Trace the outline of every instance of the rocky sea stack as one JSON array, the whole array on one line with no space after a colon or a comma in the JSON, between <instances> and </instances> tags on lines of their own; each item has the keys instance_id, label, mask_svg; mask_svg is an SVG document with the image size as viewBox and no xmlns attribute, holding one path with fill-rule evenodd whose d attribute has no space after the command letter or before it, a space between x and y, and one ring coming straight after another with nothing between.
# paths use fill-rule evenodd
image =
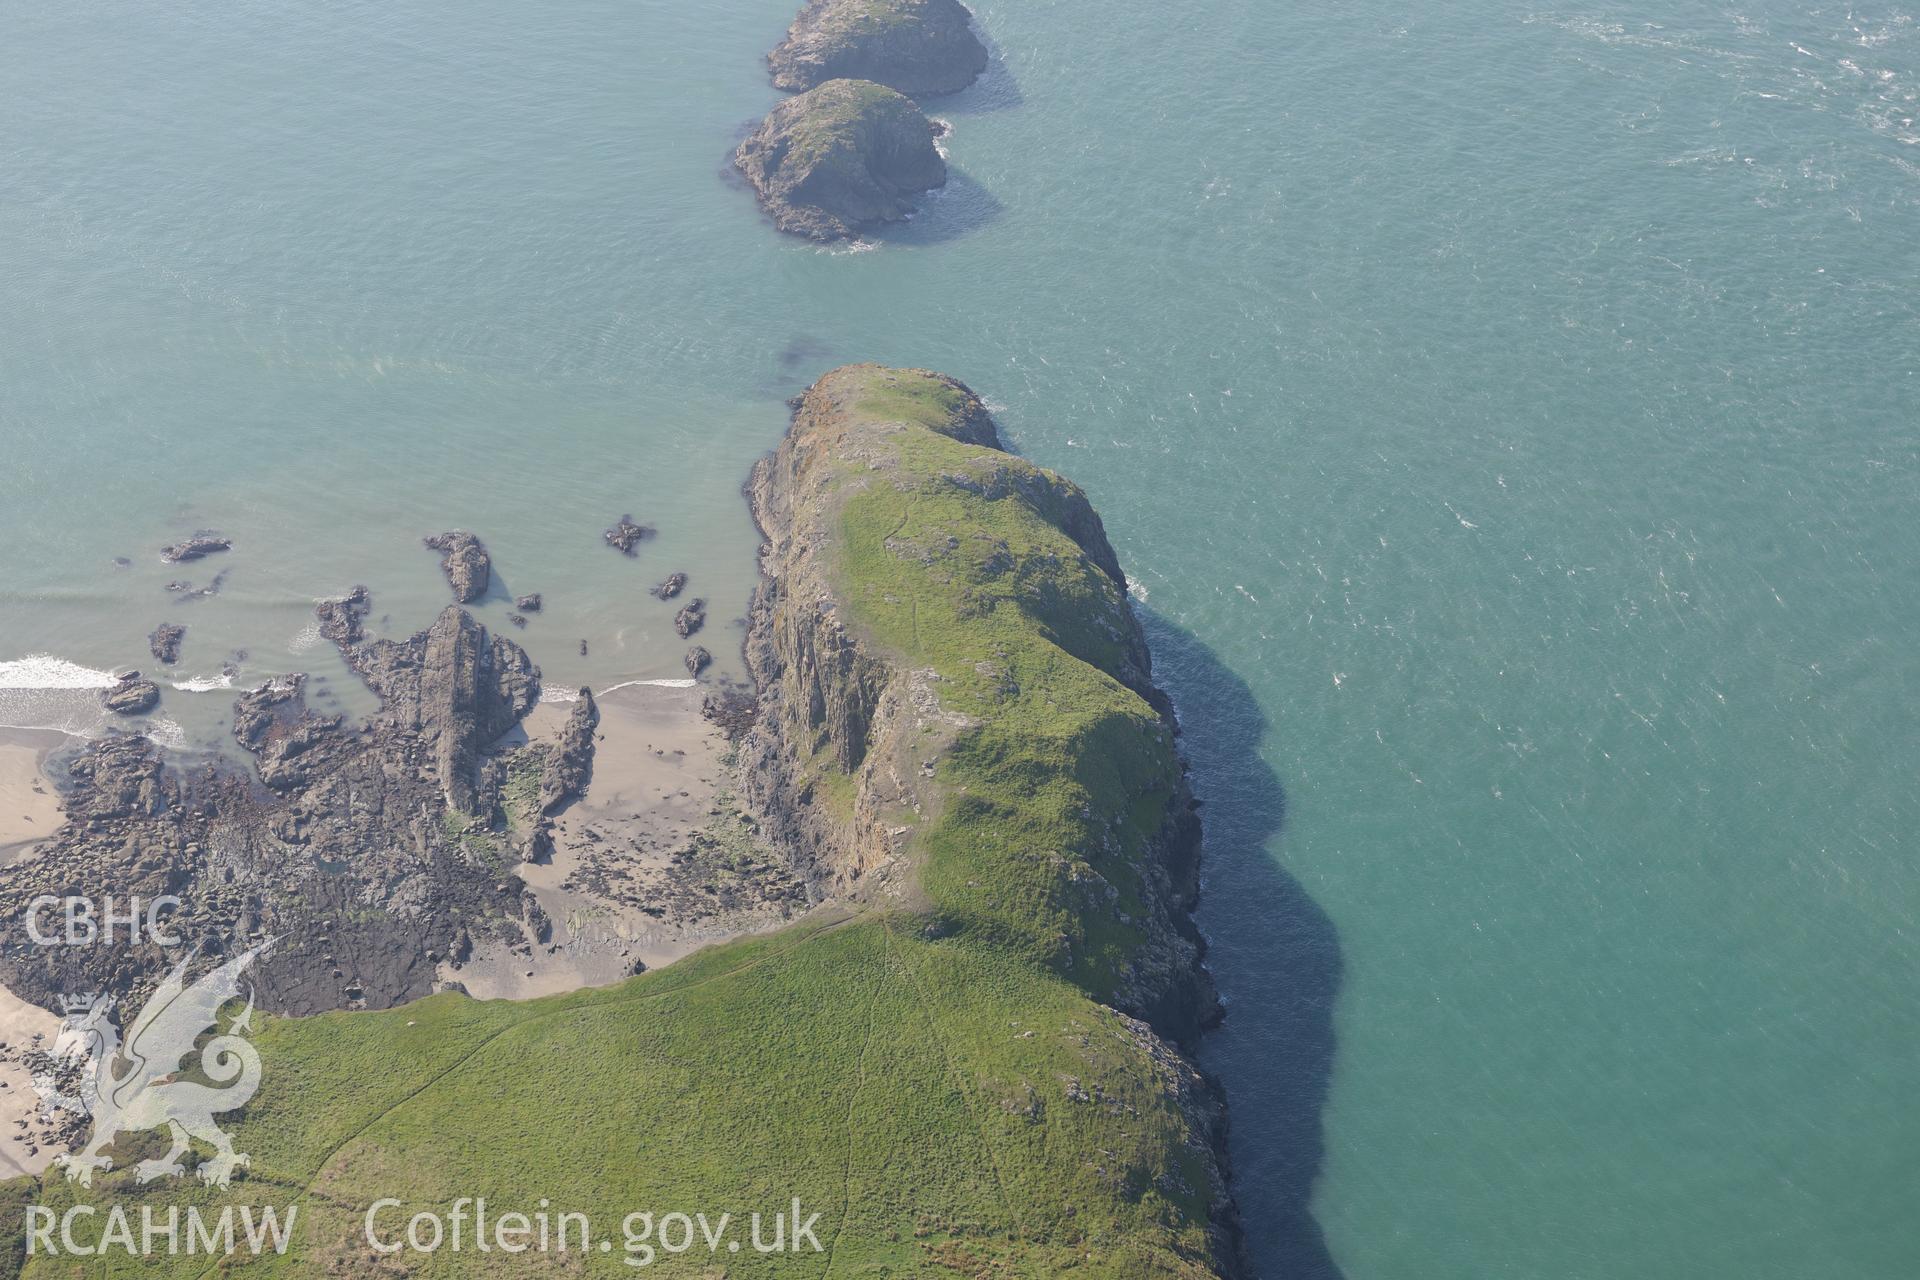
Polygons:
<instances>
[{"instance_id":1,"label":"rocky sea stack","mask_svg":"<svg viewBox=\"0 0 1920 1280\"><path fill-rule=\"evenodd\" d=\"M767 56L774 85L787 91L804 91L838 78L859 78L880 84L917 98L955 92L968 86L987 67L988 52L971 28L969 11L956 0L811 0L798 16L780 45Z\"/></svg>"},{"instance_id":2,"label":"rocky sea stack","mask_svg":"<svg viewBox=\"0 0 1920 1280\"><path fill-rule=\"evenodd\" d=\"M912 197L945 184L947 168L934 143L940 131L907 97L878 83L835 79L778 106L737 150L735 160L779 229L823 241L851 237L864 227L905 219L913 210Z\"/></svg>"},{"instance_id":3,"label":"rocky sea stack","mask_svg":"<svg viewBox=\"0 0 1920 1280\"><path fill-rule=\"evenodd\" d=\"M481 541L473 534L463 531L452 531L424 539L425 547L442 552L442 567L452 589L455 599L461 603L472 603L484 596L490 583L490 558Z\"/></svg>"}]
</instances>

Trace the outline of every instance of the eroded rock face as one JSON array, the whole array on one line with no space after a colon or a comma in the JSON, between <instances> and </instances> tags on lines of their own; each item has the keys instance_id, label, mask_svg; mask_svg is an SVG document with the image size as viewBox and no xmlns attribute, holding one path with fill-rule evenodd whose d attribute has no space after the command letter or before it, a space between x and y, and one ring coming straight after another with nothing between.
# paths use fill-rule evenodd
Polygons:
<instances>
[{"instance_id":1,"label":"eroded rock face","mask_svg":"<svg viewBox=\"0 0 1920 1280\"><path fill-rule=\"evenodd\" d=\"M539 808L543 815L553 814L584 792L591 777L598 709L590 688L582 687L557 740L546 757L539 786Z\"/></svg>"},{"instance_id":2,"label":"eroded rock face","mask_svg":"<svg viewBox=\"0 0 1920 1280\"><path fill-rule=\"evenodd\" d=\"M458 813L473 813L476 799L475 768L480 750L511 729L539 699L539 673L522 648L503 637L493 637L464 610L449 606L428 630L402 641L378 640L347 653L348 661L383 701L378 717L389 729L414 735L427 749L446 803Z\"/></svg>"},{"instance_id":3,"label":"eroded rock face","mask_svg":"<svg viewBox=\"0 0 1920 1280\"><path fill-rule=\"evenodd\" d=\"M490 583L490 557L478 537L465 531L451 531L422 540L427 548L442 552L442 567L452 588L455 599L463 604L479 600L486 592Z\"/></svg>"},{"instance_id":4,"label":"eroded rock face","mask_svg":"<svg viewBox=\"0 0 1920 1280\"><path fill-rule=\"evenodd\" d=\"M159 702L160 692L156 682L145 678L136 670L122 675L118 683L102 692L102 700L107 710L122 715L139 715L149 711Z\"/></svg>"},{"instance_id":5,"label":"eroded rock face","mask_svg":"<svg viewBox=\"0 0 1920 1280\"><path fill-rule=\"evenodd\" d=\"M906 219L914 209L914 197L945 184L948 170L934 143L941 131L910 100L893 90L869 81L833 80L779 105L736 151L735 160L779 230L823 241L847 238L870 226Z\"/></svg>"},{"instance_id":6,"label":"eroded rock face","mask_svg":"<svg viewBox=\"0 0 1920 1280\"><path fill-rule=\"evenodd\" d=\"M811 0L794 21L782 43L767 56L774 85L786 91L805 91L835 78L870 80L916 98L955 92L968 86L988 65L988 52L971 27L971 13L957 0Z\"/></svg>"}]
</instances>

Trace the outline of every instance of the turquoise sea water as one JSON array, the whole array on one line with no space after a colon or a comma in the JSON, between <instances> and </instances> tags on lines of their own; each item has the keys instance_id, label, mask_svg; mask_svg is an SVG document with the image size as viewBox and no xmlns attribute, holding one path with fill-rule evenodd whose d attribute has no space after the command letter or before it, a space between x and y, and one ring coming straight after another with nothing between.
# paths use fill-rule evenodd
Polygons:
<instances>
[{"instance_id":1,"label":"turquoise sea water","mask_svg":"<svg viewBox=\"0 0 1920 1280\"><path fill-rule=\"evenodd\" d=\"M723 627L745 604L754 545L737 486L785 421L781 399L832 363L863 358L946 369L983 392L1019 448L1089 488L1144 602L1208 807L1211 893L1203 914L1232 1014L1207 1056L1231 1090L1242 1201L1264 1275L1433 1280L1714 1277L1903 1280L1920 1266L1919 740L1920 452L1914 431L1920 283L1920 34L1910 7L1593 3L1565 7L1210 4L981 3L996 70L969 94L938 102L957 179L913 225L860 252L827 253L774 236L722 169L738 129L773 104L758 59L790 16L791 2L515 4L16 1L0 49L0 547L0 661L16 686L57 657L87 669L144 664L144 633L164 616L190 624L183 675L210 675L237 648L244 679L324 661L303 635L312 599L367 581L394 630L421 624L446 598L422 535L462 524L485 536L510 590L545 592L549 608L521 637L557 683L677 676L681 646L643 587L688 567ZM0 688L0 722L84 717L88 696ZM227 561L169 570L153 548L201 525L236 537ZM169 691L166 708L188 738L213 735L229 695ZM599 546L598 530L626 510L662 530L632 563ZM221 596L177 606L160 584L223 569Z\"/></svg>"}]
</instances>

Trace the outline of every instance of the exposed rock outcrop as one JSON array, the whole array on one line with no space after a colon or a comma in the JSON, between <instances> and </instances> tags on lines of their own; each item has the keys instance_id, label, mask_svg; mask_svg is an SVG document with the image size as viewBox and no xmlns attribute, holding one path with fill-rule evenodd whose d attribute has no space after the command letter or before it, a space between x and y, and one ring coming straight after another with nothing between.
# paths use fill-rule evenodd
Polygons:
<instances>
[{"instance_id":1,"label":"exposed rock outcrop","mask_svg":"<svg viewBox=\"0 0 1920 1280\"><path fill-rule=\"evenodd\" d=\"M219 593L224 583L226 575L224 571L217 574L203 586L197 586L188 580L171 580L165 584L165 590L175 595L183 602L193 602L213 597Z\"/></svg>"},{"instance_id":2,"label":"exposed rock outcrop","mask_svg":"<svg viewBox=\"0 0 1920 1280\"><path fill-rule=\"evenodd\" d=\"M604 540L611 546L629 556L633 555L639 542L653 535L654 531L651 526L635 522L630 514L623 514L618 521L603 533Z\"/></svg>"},{"instance_id":3,"label":"exposed rock outcrop","mask_svg":"<svg viewBox=\"0 0 1920 1280\"><path fill-rule=\"evenodd\" d=\"M511 729L539 699L539 673L521 648L504 637L493 637L464 610L449 606L428 630L402 641L380 640L348 651L347 660L383 702L377 718L389 729L407 733L425 746L447 805L457 813L474 813L477 787L474 774L480 750Z\"/></svg>"},{"instance_id":4,"label":"exposed rock outcrop","mask_svg":"<svg viewBox=\"0 0 1920 1280\"><path fill-rule=\"evenodd\" d=\"M33 859L0 869L0 911L16 918L36 895L181 897L176 931L209 954L224 954L273 934L282 939L259 969L261 1003L293 1014L360 1005L382 1007L430 993L442 960L457 960L477 937L523 940L528 916L519 879L500 870L514 860L498 796L505 768L484 754L538 699L538 672L517 645L490 635L462 610L449 607L428 630L403 641L365 641L360 625L371 607L364 588L318 608L322 629L381 698L382 706L357 727L308 707L306 677L287 675L239 696L234 705L234 736L257 763L258 780L223 763L178 773L143 739L117 736L92 745L68 766L67 822ZM133 995L148 988L174 961L158 947L44 948L0 935L0 981L23 998L51 1003L63 991L105 988Z\"/></svg>"},{"instance_id":5,"label":"exposed rock outcrop","mask_svg":"<svg viewBox=\"0 0 1920 1280\"><path fill-rule=\"evenodd\" d=\"M868 81L835 79L779 105L736 151L735 160L779 230L823 241L847 238L870 226L903 220L914 211L913 197L945 184L948 170L934 143L941 130L901 93Z\"/></svg>"},{"instance_id":6,"label":"exposed rock outcrop","mask_svg":"<svg viewBox=\"0 0 1920 1280\"><path fill-rule=\"evenodd\" d=\"M687 583L688 577L687 573L675 571L651 590L651 594L663 601L672 599L677 596Z\"/></svg>"},{"instance_id":7,"label":"exposed rock outcrop","mask_svg":"<svg viewBox=\"0 0 1920 1280\"><path fill-rule=\"evenodd\" d=\"M371 610L371 597L365 585L357 585L344 597L323 602L317 606L318 628L323 638L344 650L360 644L364 638L363 625Z\"/></svg>"},{"instance_id":8,"label":"exposed rock outcrop","mask_svg":"<svg viewBox=\"0 0 1920 1280\"><path fill-rule=\"evenodd\" d=\"M590 688L582 687L557 740L548 751L539 786L539 812L550 815L584 792L591 777L596 729L599 718L598 708Z\"/></svg>"},{"instance_id":9,"label":"exposed rock outcrop","mask_svg":"<svg viewBox=\"0 0 1920 1280\"><path fill-rule=\"evenodd\" d=\"M178 661L186 628L180 624L162 623L149 635L150 650L155 659L170 666Z\"/></svg>"},{"instance_id":10,"label":"exposed rock outcrop","mask_svg":"<svg viewBox=\"0 0 1920 1280\"><path fill-rule=\"evenodd\" d=\"M684 658L684 664L689 676L697 679L711 663L712 657L709 651L702 646L695 645L688 650Z\"/></svg>"},{"instance_id":11,"label":"exposed rock outcrop","mask_svg":"<svg viewBox=\"0 0 1920 1280\"><path fill-rule=\"evenodd\" d=\"M767 57L774 85L786 91L805 91L835 78L871 80L916 98L955 92L968 86L988 65L988 52L971 27L971 13L957 0L810 0L791 25L784 40Z\"/></svg>"},{"instance_id":12,"label":"exposed rock outcrop","mask_svg":"<svg viewBox=\"0 0 1920 1280\"><path fill-rule=\"evenodd\" d=\"M701 629L705 621L705 600L696 597L676 614L674 624L676 634L685 640Z\"/></svg>"},{"instance_id":13,"label":"exposed rock outcrop","mask_svg":"<svg viewBox=\"0 0 1920 1280\"><path fill-rule=\"evenodd\" d=\"M159 702L160 692L156 682L145 678L137 670L122 674L117 683L102 692L102 700L107 710L119 715L139 715L149 711Z\"/></svg>"},{"instance_id":14,"label":"exposed rock outcrop","mask_svg":"<svg viewBox=\"0 0 1920 1280\"><path fill-rule=\"evenodd\" d=\"M208 555L231 550L231 540L213 533L201 532L179 542L162 547L160 553L164 561L172 563L195 561Z\"/></svg>"},{"instance_id":15,"label":"exposed rock outcrop","mask_svg":"<svg viewBox=\"0 0 1920 1280\"><path fill-rule=\"evenodd\" d=\"M472 603L484 596L490 584L490 557L478 537L466 531L452 531L423 539L425 547L442 552L442 568L459 603Z\"/></svg>"},{"instance_id":16,"label":"exposed rock outcrop","mask_svg":"<svg viewBox=\"0 0 1920 1280\"><path fill-rule=\"evenodd\" d=\"M516 610L526 613L532 613L541 612L543 605L542 596L537 592L517 597L514 601Z\"/></svg>"}]
</instances>

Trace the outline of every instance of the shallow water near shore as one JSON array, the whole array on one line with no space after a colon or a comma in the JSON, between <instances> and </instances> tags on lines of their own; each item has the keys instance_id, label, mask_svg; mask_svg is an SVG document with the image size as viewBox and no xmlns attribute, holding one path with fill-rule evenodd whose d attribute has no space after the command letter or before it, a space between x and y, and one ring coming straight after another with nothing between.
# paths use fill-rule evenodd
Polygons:
<instances>
[{"instance_id":1,"label":"shallow water near shore","mask_svg":"<svg viewBox=\"0 0 1920 1280\"><path fill-rule=\"evenodd\" d=\"M190 627L174 682L208 684L312 668L344 707L360 696L310 630L312 600L368 583L384 634L419 628L449 599L423 535L466 526L487 540L505 591L546 597L520 639L557 689L680 676L683 644L646 588L678 568L712 607L702 642L732 671L756 542L738 486L786 421L783 399L830 365L863 358L951 371L992 401L1012 443L1088 488L1148 609L1208 807L1211 894L1202 911L1231 1018L1205 1054L1231 1094L1244 1208L1263 1275L1389 1280L1908 1276L1920 1242L1910 1202L1920 1148L1920 870L1914 865L1920 462L1913 432L1920 186L1920 34L1912 7L1578 5L1559 9L1111 4L1096 25L1065 0L977 5L997 66L975 90L937 103L956 180L911 224L834 253L775 237L722 167L740 128L776 101L759 64L794 3L517 5L24 2L0 47L0 270L11 304L0 311L0 665L0 721L89 729L100 721L82 673L153 664L144 637L163 618ZM166 688L162 733L190 745L218 739L231 695ZM235 539L228 555L166 567L156 548L205 526ZM629 561L599 542L623 511L660 529ZM183 603L164 584L226 573L217 596Z\"/></svg>"}]
</instances>

